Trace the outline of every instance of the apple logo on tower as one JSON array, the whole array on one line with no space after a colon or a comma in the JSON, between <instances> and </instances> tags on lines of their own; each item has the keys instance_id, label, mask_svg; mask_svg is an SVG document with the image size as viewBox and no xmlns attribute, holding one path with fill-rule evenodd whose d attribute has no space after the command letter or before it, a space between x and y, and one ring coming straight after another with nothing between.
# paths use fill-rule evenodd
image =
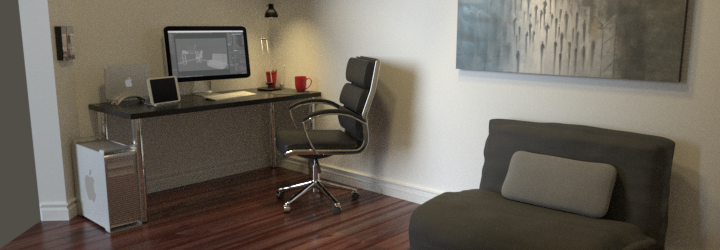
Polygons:
<instances>
[{"instance_id":1,"label":"apple logo on tower","mask_svg":"<svg viewBox=\"0 0 720 250\"><path fill-rule=\"evenodd\" d=\"M131 77L128 77L125 81L126 88L127 87L131 87L132 85L132 81Z\"/></svg>"},{"instance_id":2,"label":"apple logo on tower","mask_svg":"<svg viewBox=\"0 0 720 250\"><path fill-rule=\"evenodd\" d=\"M88 175L85 176L85 183L87 194L90 200L94 202L95 202L96 196L95 190L94 187L94 178L90 176L92 174L92 170L90 170Z\"/></svg>"}]
</instances>

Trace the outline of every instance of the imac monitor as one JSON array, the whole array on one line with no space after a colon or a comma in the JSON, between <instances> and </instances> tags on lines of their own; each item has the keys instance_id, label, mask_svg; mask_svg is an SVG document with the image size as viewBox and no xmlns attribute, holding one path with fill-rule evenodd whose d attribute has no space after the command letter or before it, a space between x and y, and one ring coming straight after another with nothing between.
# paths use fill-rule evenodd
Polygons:
<instances>
[{"instance_id":1,"label":"imac monitor","mask_svg":"<svg viewBox=\"0 0 720 250\"><path fill-rule=\"evenodd\" d=\"M249 77L250 73L246 29L239 26L231 27L227 26L201 27L194 26L186 27L165 27L164 33L168 72L169 76L175 76L179 82Z\"/></svg>"}]
</instances>

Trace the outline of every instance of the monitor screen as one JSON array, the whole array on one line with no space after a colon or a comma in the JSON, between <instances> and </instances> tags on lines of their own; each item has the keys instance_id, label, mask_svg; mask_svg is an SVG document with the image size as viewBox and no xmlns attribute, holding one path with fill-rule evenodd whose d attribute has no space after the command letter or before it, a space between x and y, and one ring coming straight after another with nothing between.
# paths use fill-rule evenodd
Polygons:
<instances>
[{"instance_id":1,"label":"monitor screen","mask_svg":"<svg viewBox=\"0 0 720 250\"><path fill-rule=\"evenodd\" d=\"M249 77L250 73L246 29L242 27L217 26L213 27L179 27L166 27L164 31L167 62L169 76L176 76L179 82Z\"/></svg>"}]
</instances>

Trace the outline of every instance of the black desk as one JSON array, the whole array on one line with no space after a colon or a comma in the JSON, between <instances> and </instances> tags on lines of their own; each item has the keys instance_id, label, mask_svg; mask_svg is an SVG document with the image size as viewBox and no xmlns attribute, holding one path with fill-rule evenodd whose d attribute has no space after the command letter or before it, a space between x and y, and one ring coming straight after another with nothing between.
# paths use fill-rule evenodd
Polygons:
<instances>
[{"instance_id":1,"label":"black desk","mask_svg":"<svg viewBox=\"0 0 720 250\"><path fill-rule=\"evenodd\" d=\"M244 89L244 91L255 93L255 95L241 97L219 101L208 100L202 97L194 95L185 95L181 97L181 102L172 104L158 106L154 107L136 102L129 101L118 105L113 105L109 103L90 104L89 109L93 111L97 111L101 129L100 134L107 138L107 114L112 115L131 120L132 132L132 145L138 154L138 165L140 176L141 197L143 210L142 215L143 222L147 222L147 213L145 175L144 160L142 148L142 124L141 119L146 118L187 113L204 111L259 104L270 103L270 111L272 135L274 141L275 132L274 115L274 102L320 97L322 93L313 91L299 92L293 89L286 89L274 91L259 91L256 89ZM275 152L273 151L273 166L275 166Z\"/></svg>"},{"instance_id":2,"label":"black desk","mask_svg":"<svg viewBox=\"0 0 720 250\"><path fill-rule=\"evenodd\" d=\"M309 91L303 92L298 92L293 89L285 89L274 91L259 91L256 89L245 89L244 91L252 92L256 95L235 98L219 101L212 101L196 95L185 95L181 97L181 102L172 104L157 106L155 107L147 105L135 103L129 101L120 105L113 105L109 103L90 104L89 109L95 111L120 117L127 119L137 119L178 114L218 109L275 102L316 97L320 97L322 93Z\"/></svg>"}]
</instances>

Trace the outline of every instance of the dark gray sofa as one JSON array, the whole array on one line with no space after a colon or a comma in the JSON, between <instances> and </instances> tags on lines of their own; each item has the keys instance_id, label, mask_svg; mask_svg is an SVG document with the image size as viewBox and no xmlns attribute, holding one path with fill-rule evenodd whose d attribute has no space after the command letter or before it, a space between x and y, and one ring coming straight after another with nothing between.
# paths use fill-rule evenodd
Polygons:
<instances>
[{"instance_id":1,"label":"dark gray sofa","mask_svg":"<svg viewBox=\"0 0 720 250\"><path fill-rule=\"evenodd\" d=\"M674 148L674 142L666 138L578 125L543 123L496 119L490 121L490 131L484 150L485 160L479 189L444 193L419 206L412 214L409 229L410 244L412 249L664 249L668 210L669 184ZM603 218L594 218L506 199L501 192L512 157L518 150L582 161L609 164L615 167L617 174L612 190L607 211Z\"/></svg>"}]
</instances>

